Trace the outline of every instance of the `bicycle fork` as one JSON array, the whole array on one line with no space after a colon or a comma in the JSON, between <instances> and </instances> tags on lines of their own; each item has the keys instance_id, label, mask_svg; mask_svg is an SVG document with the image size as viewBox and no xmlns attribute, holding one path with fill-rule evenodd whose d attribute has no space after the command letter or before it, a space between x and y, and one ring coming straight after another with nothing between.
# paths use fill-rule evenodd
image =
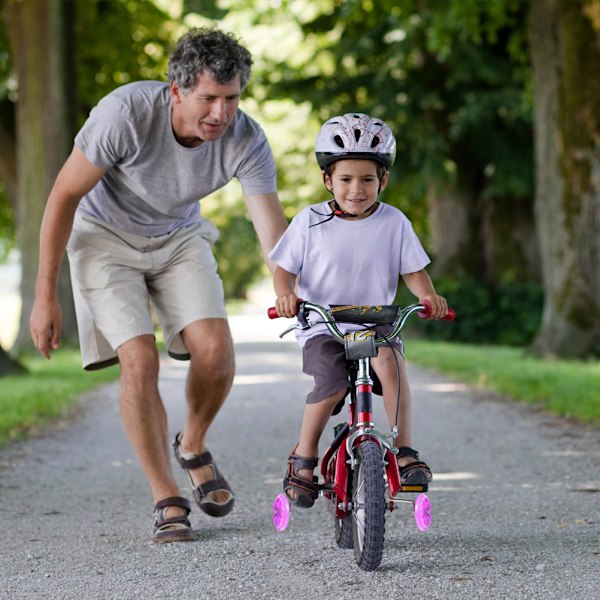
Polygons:
<instances>
[{"instance_id":1,"label":"bicycle fork","mask_svg":"<svg viewBox=\"0 0 600 600\"><path fill-rule=\"evenodd\" d=\"M324 457L325 465L329 456L339 447L335 470L333 485L334 492L341 501L338 509L342 513L349 508L349 501L347 493L350 473L356 467L355 448L361 439L372 438L380 447L383 455L389 492L391 497L395 496L400 490L401 486L394 449L390 444L386 436L375 429L373 418L373 382L370 375L370 363L368 358L362 358L357 361L358 366L349 408L349 422L339 433Z\"/></svg>"}]
</instances>

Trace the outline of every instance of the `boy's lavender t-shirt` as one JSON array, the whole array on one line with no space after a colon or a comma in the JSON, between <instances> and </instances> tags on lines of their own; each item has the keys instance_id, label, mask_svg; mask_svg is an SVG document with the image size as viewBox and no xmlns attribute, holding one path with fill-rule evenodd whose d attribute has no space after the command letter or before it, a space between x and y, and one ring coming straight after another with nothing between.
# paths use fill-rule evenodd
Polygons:
<instances>
[{"instance_id":1,"label":"boy's lavender t-shirt","mask_svg":"<svg viewBox=\"0 0 600 600\"><path fill-rule=\"evenodd\" d=\"M101 180L82 200L77 210L116 229L148 237L163 235L198 220L200 211L198 201L226 184L234 177L238 179L246 195L276 192L276 172L274 160L266 137L260 126L240 110L222 137L193 148L184 147L177 142L171 124L172 104L168 84L146 80L123 86L104 97L93 110L75 139L75 144L95 166L109 169Z\"/></svg>"},{"instance_id":2,"label":"boy's lavender t-shirt","mask_svg":"<svg viewBox=\"0 0 600 600\"><path fill-rule=\"evenodd\" d=\"M298 296L311 302L325 306L336 304L378 305L393 303L398 288L399 276L422 270L430 261L406 216L397 208L381 203L373 214L364 219L356 220L335 218L323 223L331 213L328 202L303 209L294 219L269 256L272 260L290 273L299 274ZM306 331L297 331L296 336L302 346L309 337L329 332L324 325L318 325ZM343 326L347 331L353 327Z\"/></svg>"}]
</instances>

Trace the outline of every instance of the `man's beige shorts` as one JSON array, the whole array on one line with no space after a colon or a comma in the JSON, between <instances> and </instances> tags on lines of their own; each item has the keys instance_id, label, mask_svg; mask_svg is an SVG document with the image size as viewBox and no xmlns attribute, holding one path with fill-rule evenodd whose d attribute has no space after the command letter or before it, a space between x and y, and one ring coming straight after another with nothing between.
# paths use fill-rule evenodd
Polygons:
<instances>
[{"instance_id":1,"label":"man's beige shorts","mask_svg":"<svg viewBox=\"0 0 600 600\"><path fill-rule=\"evenodd\" d=\"M190 357L179 333L187 326L197 320L212 318L226 318L223 287L212 251L212 245L219 235L216 227L208 221L202 221L162 236L149 238L114 230L90 218L77 215L67 249L70 263L83 366L87 370L99 369L117 362L116 348L134 337L147 334L154 335L155 329L150 310L151 302L163 332L165 344L171 357L185 360Z\"/></svg>"}]
</instances>

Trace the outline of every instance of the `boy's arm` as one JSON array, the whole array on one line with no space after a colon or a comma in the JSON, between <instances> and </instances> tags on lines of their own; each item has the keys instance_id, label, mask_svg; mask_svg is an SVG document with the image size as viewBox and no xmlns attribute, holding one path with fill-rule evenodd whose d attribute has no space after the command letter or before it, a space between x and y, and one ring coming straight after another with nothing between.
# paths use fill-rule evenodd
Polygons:
<instances>
[{"instance_id":1,"label":"boy's arm","mask_svg":"<svg viewBox=\"0 0 600 600\"><path fill-rule=\"evenodd\" d=\"M430 318L435 319L440 319L446 316L448 312L448 306L445 298L437 294L428 274L424 269L416 272L402 275L404 281L409 290L418 298L421 303L426 300L430 303L432 308Z\"/></svg>"},{"instance_id":2,"label":"boy's arm","mask_svg":"<svg viewBox=\"0 0 600 600\"><path fill-rule=\"evenodd\" d=\"M294 291L297 276L289 272L277 265L274 275L274 287L276 295L275 306L280 317L292 317L296 315L298 311L297 303L298 299Z\"/></svg>"}]
</instances>

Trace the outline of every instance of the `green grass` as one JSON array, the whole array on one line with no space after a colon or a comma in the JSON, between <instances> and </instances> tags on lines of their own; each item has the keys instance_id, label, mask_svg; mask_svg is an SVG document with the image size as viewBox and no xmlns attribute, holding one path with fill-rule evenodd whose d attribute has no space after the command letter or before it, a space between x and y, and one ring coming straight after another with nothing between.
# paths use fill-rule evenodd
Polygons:
<instances>
[{"instance_id":1,"label":"green grass","mask_svg":"<svg viewBox=\"0 0 600 600\"><path fill-rule=\"evenodd\" d=\"M119 374L118 368L114 367L92 372L83 372L79 350L62 349L52 355L50 362L40 357L28 357L20 360L29 372L25 375L0 377L0 447L25 434L40 427L50 419L63 416L79 395L103 383L117 379Z\"/></svg>"},{"instance_id":2,"label":"green grass","mask_svg":"<svg viewBox=\"0 0 600 600\"><path fill-rule=\"evenodd\" d=\"M523 349L492 346L480 346L413 340L407 342L407 359L417 364L435 369L448 374L459 380L509 396L516 400L539 406L555 414L600 426L600 361L541 360L527 355Z\"/></svg>"}]
</instances>

